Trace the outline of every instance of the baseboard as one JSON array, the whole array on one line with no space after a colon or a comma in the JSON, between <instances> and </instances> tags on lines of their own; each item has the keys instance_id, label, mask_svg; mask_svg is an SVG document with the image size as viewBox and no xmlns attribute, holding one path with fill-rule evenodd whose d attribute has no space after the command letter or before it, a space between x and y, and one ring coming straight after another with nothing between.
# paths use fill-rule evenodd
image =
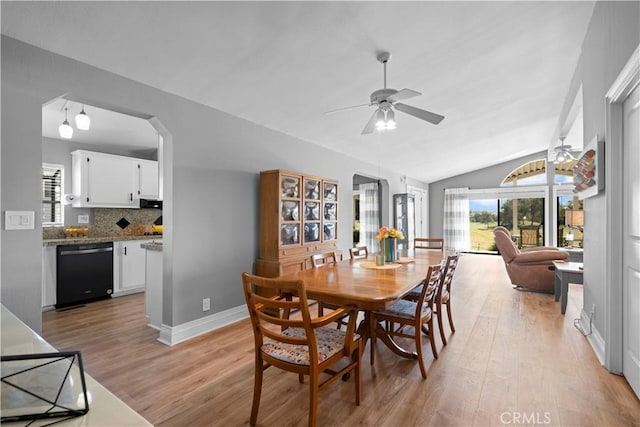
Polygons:
<instances>
[{"instance_id":1,"label":"baseboard","mask_svg":"<svg viewBox=\"0 0 640 427\"><path fill-rule=\"evenodd\" d=\"M582 309L580 315L580 324L583 331L587 333L586 337L590 344L594 352L600 363L600 364L604 366L605 356L605 344L604 340L597 329L596 330L592 322L590 322L589 314Z\"/></svg>"},{"instance_id":2,"label":"baseboard","mask_svg":"<svg viewBox=\"0 0 640 427\"><path fill-rule=\"evenodd\" d=\"M145 291L145 287L140 287L136 288L133 288L121 291L115 291L110 295L115 298L124 296L136 293L140 293Z\"/></svg>"},{"instance_id":3,"label":"baseboard","mask_svg":"<svg viewBox=\"0 0 640 427\"><path fill-rule=\"evenodd\" d=\"M195 337L212 331L244 319L249 316L246 305L242 305L217 313L179 325L173 327L163 324L160 329L159 341L167 345L171 346Z\"/></svg>"}]
</instances>

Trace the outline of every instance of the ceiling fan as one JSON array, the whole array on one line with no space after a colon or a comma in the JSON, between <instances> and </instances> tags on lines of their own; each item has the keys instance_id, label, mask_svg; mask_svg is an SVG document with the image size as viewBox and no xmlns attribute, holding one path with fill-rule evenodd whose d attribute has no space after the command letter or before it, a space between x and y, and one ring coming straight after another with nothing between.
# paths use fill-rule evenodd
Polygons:
<instances>
[{"instance_id":1,"label":"ceiling fan","mask_svg":"<svg viewBox=\"0 0 640 427\"><path fill-rule=\"evenodd\" d=\"M437 125L444 119L444 116L404 104L397 101L421 95L419 92L405 88L400 91L386 87L386 66L391 57L390 52L381 52L376 59L384 65L384 88L374 91L370 96L370 103L353 106L330 111L327 113L331 113L364 106L375 106L377 107L361 133L366 134L372 133L374 129L380 130L389 129L394 129L396 126L394 109L415 117Z\"/></svg>"},{"instance_id":2,"label":"ceiling fan","mask_svg":"<svg viewBox=\"0 0 640 427\"><path fill-rule=\"evenodd\" d=\"M561 145L557 147L555 147L556 155L554 162L555 164L568 162L573 160L577 160L577 157L573 153L571 149L573 147L570 145L565 145L564 143L565 137L560 137Z\"/></svg>"}]
</instances>

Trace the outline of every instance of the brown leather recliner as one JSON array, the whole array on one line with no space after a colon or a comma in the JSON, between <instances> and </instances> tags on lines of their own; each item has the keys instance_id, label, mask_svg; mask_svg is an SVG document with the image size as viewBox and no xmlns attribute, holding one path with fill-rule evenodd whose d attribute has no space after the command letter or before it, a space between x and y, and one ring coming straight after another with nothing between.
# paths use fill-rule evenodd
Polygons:
<instances>
[{"instance_id":1,"label":"brown leather recliner","mask_svg":"<svg viewBox=\"0 0 640 427\"><path fill-rule=\"evenodd\" d=\"M494 230L494 239L498 249L505 263L506 269L512 284L518 287L527 288L536 290L553 292L555 275L553 270L548 269L553 265L553 261L567 261L569 257L567 253L551 247L536 248L532 250L524 251L520 251L513 241L509 232L505 227L496 227Z\"/></svg>"}]
</instances>

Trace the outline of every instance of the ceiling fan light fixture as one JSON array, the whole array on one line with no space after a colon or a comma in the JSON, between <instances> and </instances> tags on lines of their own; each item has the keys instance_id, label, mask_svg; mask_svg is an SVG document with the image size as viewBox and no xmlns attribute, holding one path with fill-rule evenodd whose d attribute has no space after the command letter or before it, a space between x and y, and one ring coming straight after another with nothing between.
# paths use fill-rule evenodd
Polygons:
<instances>
[{"instance_id":1,"label":"ceiling fan light fixture","mask_svg":"<svg viewBox=\"0 0 640 427\"><path fill-rule=\"evenodd\" d=\"M556 147L556 157L554 161L555 164L563 163L567 162L578 159L571 153L571 145L564 145L565 136L560 138L561 144L559 147Z\"/></svg>"},{"instance_id":2,"label":"ceiling fan light fixture","mask_svg":"<svg viewBox=\"0 0 640 427\"><path fill-rule=\"evenodd\" d=\"M65 119L61 125L59 127L59 133L61 138L67 139L71 139L73 135L73 129L70 125L67 118L67 108L65 108Z\"/></svg>"},{"instance_id":3,"label":"ceiling fan light fixture","mask_svg":"<svg viewBox=\"0 0 640 427\"><path fill-rule=\"evenodd\" d=\"M379 108L376 112L376 129L381 130L387 129L386 128L386 123L385 112L381 109Z\"/></svg>"},{"instance_id":4,"label":"ceiling fan light fixture","mask_svg":"<svg viewBox=\"0 0 640 427\"><path fill-rule=\"evenodd\" d=\"M84 110L84 105L83 103L82 109L80 113L76 115L75 119L77 128L81 130L88 130L90 127L90 122L91 122L90 118L86 113Z\"/></svg>"},{"instance_id":5,"label":"ceiling fan light fixture","mask_svg":"<svg viewBox=\"0 0 640 427\"><path fill-rule=\"evenodd\" d=\"M386 118L386 129L395 129L396 127L395 115L394 110L390 109L387 111Z\"/></svg>"}]
</instances>

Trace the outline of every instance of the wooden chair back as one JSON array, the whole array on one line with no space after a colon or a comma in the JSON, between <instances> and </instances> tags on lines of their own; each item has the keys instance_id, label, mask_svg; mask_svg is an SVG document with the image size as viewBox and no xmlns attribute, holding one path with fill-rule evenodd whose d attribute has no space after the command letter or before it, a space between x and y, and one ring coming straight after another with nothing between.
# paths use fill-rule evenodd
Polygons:
<instances>
[{"instance_id":1,"label":"wooden chair back","mask_svg":"<svg viewBox=\"0 0 640 427\"><path fill-rule=\"evenodd\" d=\"M306 292L303 282L299 280L286 280L260 277L243 273L242 277L245 296L254 332L256 349L260 349L266 337L278 341L298 345L309 345L312 355L316 344L307 338L313 336L310 326L311 318L308 306ZM306 337L291 337L281 333L289 327L304 328ZM301 313L298 319L290 319L290 313L297 310ZM278 317L271 314L275 312L282 314ZM267 297L261 296L261 294L275 296Z\"/></svg>"},{"instance_id":2,"label":"wooden chair back","mask_svg":"<svg viewBox=\"0 0 640 427\"><path fill-rule=\"evenodd\" d=\"M521 227L520 229L521 243L522 246L539 246L540 238L540 231L538 227L534 228L530 227L525 228Z\"/></svg>"},{"instance_id":3,"label":"wooden chair back","mask_svg":"<svg viewBox=\"0 0 640 427\"><path fill-rule=\"evenodd\" d=\"M444 253L444 238L426 238L416 237L414 240L414 250L422 249L433 250L438 250Z\"/></svg>"},{"instance_id":4,"label":"wooden chair back","mask_svg":"<svg viewBox=\"0 0 640 427\"><path fill-rule=\"evenodd\" d=\"M455 328L452 316L451 307L451 286L453 277L458 264L459 255L452 255L448 256L443 266L443 270L438 288L435 299L435 311L437 319L441 338L443 345L447 345L447 341L444 330L443 317L443 310L445 306L447 309L447 315L452 334L455 332Z\"/></svg>"},{"instance_id":5,"label":"wooden chair back","mask_svg":"<svg viewBox=\"0 0 640 427\"><path fill-rule=\"evenodd\" d=\"M373 312L373 324L376 330L372 334L370 346L370 361L373 366L375 359L375 343L378 335L385 337L394 336L411 339L415 341L418 362L423 379L428 377L422 353L422 334L426 333L429 338L434 359L438 357L434 337L433 320L434 302L442 271L442 263L429 267L418 297L415 301L400 300L384 311ZM382 332L380 324L384 320L385 327ZM412 331L405 331L406 326L412 327Z\"/></svg>"},{"instance_id":6,"label":"wooden chair back","mask_svg":"<svg viewBox=\"0 0 640 427\"><path fill-rule=\"evenodd\" d=\"M350 258L353 259L363 259L368 257L368 250L367 246L357 246L354 248L350 248L349 250Z\"/></svg>"},{"instance_id":7,"label":"wooden chair back","mask_svg":"<svg viewBox=\"0 0 640 427\"><path fill-rule=\"evenodd\" d=\"M433 311L433 306L440 281L443 268L442 264L430 266L426 275L421 292L417 301L416 311L415 315L418 319L423 311L423 306L426 305Z\"/></svg>"},{"instance_id":8,"label":"wooden chair back","mask_svg":"<svg viewBox=\"0 0 640 427\"><path fill-rule=\"evenodd\" d=\"M357 313L354 307L340 308L321 318L311 318L308 306L306 291L303 281L260 277L243 272L242 277L244 295L250 316L255 342L255 371L253 401L249 425L256 426L263 380L263 371L271 366L298 374L301 384L305 375L309 375L310 401L308 425L315 427L317 423L318 407L318 392L345 375L354 375L356 405L359 405L362 387L360 369L362 339L355 332L355 324ZM326 326L346 315L350 317L346 331L336 331ZM320 378L321 373L328 373L330 378ZM346 364L341 362L345 357L350 359ZM298 312L294 318L289 315L294 311ZM274 317L273 312L282 313Z\"/></svg>"},{"instance_id":9,"label":"wooden chair back","mask_svg":"<svg viewBox=\"0 0 640 427\"><path fill-rule=\"evenodd\" d=\"M313 268L316 268L337 263L337 257L335 252L330 252L322 254L323 253L315 254L311 255L311 261Z\"/></svg>"},{"instance_id":10,"label":"wooden chair back","mask_svg":"<svg viewBox=\"0 0 640 427\"><path fill-rule=\"evenodd\" d=\"M438 291L438 300L443 292L450 292L453 277L458 264L459 257L457 254L448 256L444 266Z\"/></svg>"}]
</instances>

